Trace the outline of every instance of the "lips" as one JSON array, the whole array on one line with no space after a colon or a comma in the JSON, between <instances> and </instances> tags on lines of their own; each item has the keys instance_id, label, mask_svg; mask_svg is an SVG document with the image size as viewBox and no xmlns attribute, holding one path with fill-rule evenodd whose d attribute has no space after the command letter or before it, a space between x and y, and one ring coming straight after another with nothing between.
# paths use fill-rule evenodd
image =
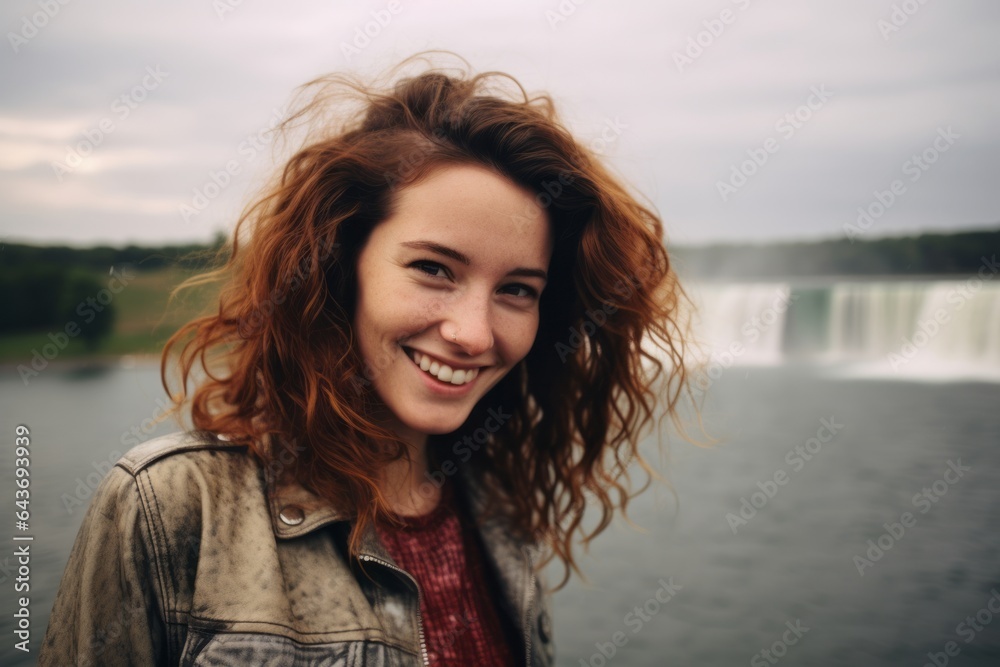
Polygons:
<instances>
[{"instance_id":1,"label":"lips","mask_svg":"<svg viewBox=\"0 0 1000 667\"><path fill-rule=\"evenodd\" d=\"M456 385L466 384L474 380L478 375L480 368L456 369L440 360L418 351L403 347L406 354L421 370L437 379L441 382Z\"/></svg>"}]
</instances>

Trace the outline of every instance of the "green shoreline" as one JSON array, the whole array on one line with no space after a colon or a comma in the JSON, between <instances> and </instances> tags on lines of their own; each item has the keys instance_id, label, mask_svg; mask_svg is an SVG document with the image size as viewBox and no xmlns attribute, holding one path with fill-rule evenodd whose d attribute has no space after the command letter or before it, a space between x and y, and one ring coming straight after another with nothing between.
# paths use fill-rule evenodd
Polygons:
<instances>
[{"instance_id":1,"label":"green shoreline","mask_svg":"<svg viewBox=\"0 0 1000 667\"><path fill-rule=\"evenodd\" d=\"M114 354L96 353L92 355L74 356L50 360L44 370L55 369L62 371L70 371L100 366L115 366L122 365L125 359L131 358L130 363L137 365L159 365L161 358L159 354L147 353L134 353ZM18 367L22 365L30 366L31 359L6 359L0 361L0 371L17 371Z\"/></svg>"},{"instance_id":2,"label":"green shoreline","mask_svg":"<svg viewBox=\"0 0 1000 667\"><path fill-rule=\"evenodd\" d=\"M102 285L108 282L109 269L132 267L134 275L125 274L121 288L99 290L111 301L115 316L111 331L94 350L88 349L80 337L83 301L61 324L44 330L24 331L11 324L0 337L0 368L13 368L30 363L36 350L52 365L98 363L103 359L119 359L124 355L157 358L170 335L196 316L217 311L219 283L210 283L182 291L168 308L169 293L182 281L206 270L215 251L222 247L226 237L220 235L213 245L114 248L102 246L80 249L61 246L36 246L0 243L0 274L6 275L6 297L15 305L26 294L31 294L21 307L60 298L60 293L46 292L42 269L86 271ZM855 280L943 280L967 278L987 269L995 274L1000 266L995 257L1000 245L1000 228L960 232L921 234L917 236L863 239L853 243L842 237L819 241L760 244L737 243L702 246L671 246L673 266L685 281L736 281L783 280L805 282L829 282L824 276L841 276ZM62 338L69 338L62 348L58 348ZM24 312L11 305L13 314Z\"/></svg>"}]
</instances>

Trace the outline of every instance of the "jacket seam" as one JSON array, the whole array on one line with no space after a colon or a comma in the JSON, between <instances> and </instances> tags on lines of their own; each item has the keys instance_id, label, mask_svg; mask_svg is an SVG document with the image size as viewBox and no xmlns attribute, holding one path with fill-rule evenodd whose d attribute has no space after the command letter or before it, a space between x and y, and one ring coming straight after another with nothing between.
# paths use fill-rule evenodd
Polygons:
<instances>
[{"instance_id":1,"label":"jacket seam","mask_svg":"<svg viewBox=\"0 0 1000 667\"><path fill-rule=\"evenodd\" d=\"M175 646L178 642L177 632L168 619L167 610L173 607L171 592L164 576L163 567L169 567L169 558L164 558L166 547L166 538L159 523L160 509L154 490L148 476L148 471L143 470L135 478L142 492L143 485L148 486L148 493L152 496L155 509L155 517L146 497L142 499L144 512L147 516L147 522L151 537L151 546L154 552L154 568L162 602L163 616L168 628L167 643L166 649L169 661L173 661ZM159 544L163 544L163 549L160 548Z\"/></svg>"},{"instance_id":2,"label":"jacket seam","mask_svg":"<svg viewBox=\"0 0 1000 667\"><path fill-rule=\"evenodd\" d=\"M267 625L287 629L301 635L310 635L343 634L361 631L377 631L382 632L382 628L377 626L352 628L348 630L339 630L308 632L297 630L293 627L284 624L267 621L247 619L236 619L200 617L192 613L174 609L170 611L175 614L184 614L187 618L200 621ZM238 631L233 631L226 629L210 629L214 632L237 634L242 634ZM179 625L188 625L183 621L174 621L172 620L167 623ZM199 628L193 628L195 631Z\"/></svg>"},{"instance_id":3,"label":"jacket seam","mask_svg":"<svg viewBox=\"0 0 1000 667\"><path fill-rule=\"evenodd\" d=\"M396 643L385 638L364 638L357 640L334 640L342 643L351 645L348 650L360 650L364 645L373 644L378 644L405 652L409 655L418 656L420 655L419 651L415 651L411 648L404 644ZM226 630L214 630L199 628L190 628L190 631L205 637L209 640L219 635L230 634L236 635L243 634L258 634L254 633L231 632ZM335 642L323 642L312 644L299 641L289 637L285 637L281 635L272 635L299 645L308 647L319 646Z\"/></svg>"},{"instance_id":4,"label":"jacket seam","mask_svg":"<svg viewBox=\"0 0 1000 667\"><path fill-rule=\"evenodd\" d=\"M147 454L142 458L134 461L127 452L116 464L131 474L136 475L161 459L180 454L197 451L236 451L248 449L248 445L227 443L216 441L203 440L187 441L182 440L156 451ZM190 433L186 435L193 437Z\"/></svg>"},{"instance_id":5,"label":"jacket seam","mask_svg":"<svg viewBox=\"0 0 1000 667\"><path fill-rule=\"evenodd\" d=\"M400 650L412 655L420 655L406 644L394 641L389 638L381 627L359 627L348 630L317 632L309 632L299 631L287 625L265 621L239 620L208 618L197 616L188 612L173 611L176 613L186 615L188 619L192 619L212 622L212 621L255 624L274 626L290 630L299 635L307 636L316 635L332 635L347 634L362 631L374 631L379 633L380 637L365 637L361 639L338 639L314 643L303 642L291 637L279 634L270 634L270 636L281 638L302 646L319 646L330 643L339 642L356 644L377 643ZM260 633L226 629L192 627L189 622L169 620L166 623L188 629L188 631L211 637L211 636L227 634L236 635L244 634L255 635Z\"/></svg>"}]
</instances>

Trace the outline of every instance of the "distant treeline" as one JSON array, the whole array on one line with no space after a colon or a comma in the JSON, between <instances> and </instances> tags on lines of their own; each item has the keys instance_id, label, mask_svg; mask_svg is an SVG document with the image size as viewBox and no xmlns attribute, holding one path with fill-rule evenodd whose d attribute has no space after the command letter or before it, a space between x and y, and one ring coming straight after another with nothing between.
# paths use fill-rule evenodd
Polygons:
<instances>
[{"instance_id":1,"label":"distant treeline","mask_svg":"<svg viewBox=\"0 0 1000 667\"><path fill-rule=\"evenodd\" d=\"M212 243L153 247L144 247L133 245L117 248L109 246L97 246L89 248L75 248L64 246L40 246L5 243L0 245L0 271L13 270L46 266L81 269L107 273L112 266L119 267L126 265L137 271L150 271L166 267L201 268L207 265L216 250L223 245L225 238L220 232Z\"/></svg>"},{"instance_id":2,"label":"distant treeline","mask_svg":"<svg viewBox=\"0 0 1000 667\"><path fill-rule=\"evenodd\" d=\"M79 335L91 348L111 332L117 309L112 296L137 272L153 271L168 267L205 268L225 239L218 235L213 243L157 247L128 246L121 248L103 246L81 249L62 246L37 246L5 243L0 245L0 302L5 306L0 311L0 335L45 330L60 331L65 325L78 326L78 333L66 332L70 337Z\"/></svg>"},{"instance_id":3,"label":"distant treeline","mask_svg":"<svg viewBox=\"0 0 1000 667\"><path fill-rule=\"evenodd\" d=\"M760 244L719 244L703 247L670 246L673 262L681 277L714 280L764 279L813 276L971 274L1000 251L1000 230L861 240L838 239L815 242ZM90 318L93 309L96 321L88 328L96 337L109 330L115 307L99 310L97 306L81 305L88 297L103 294L113 271L147 272L172 267L195 269L207 267L227 239L220 233L212 243L154 247L128 246L121 248L102 246L81 249L62 246L38 246L0 243L0 298L6 307L0 310L0 334L56 327L75 317Z\"/></svg>"},{"instance_id":4,"label":"distant treeline","mask_svg":"<svg viewBox=\"0 0 1000 667\"><path fill-rule=\"evenodd\" d=\"M846 238L813 242L779 243L763 245L739 244L718 244L702 247L674 246L670 248L677 270L683 277L715 280L800 277L809 276L956 274L974 274L983 263L983 256L990 260L996 254L1000 254L1000 230L925 235L850 241Z\"/></svg>"},{"instance_id":5,"label":"distant treeline","mask_svg":"<svg viewBox=\"0 0 1000 667\"><path fill-rule=\"evenodd\" d=\"M112 329L118 310L111 300L121 281L111 283L113 289L108 289L91 272L70 267L59 267L49 264L14 268L0 266L0 298L5 306L0 311L0 334L28 332L45 328L62 333L63 327L70 326L65 332L67 337L79 336L93 349Z\"/></svg>"}]
</instances>

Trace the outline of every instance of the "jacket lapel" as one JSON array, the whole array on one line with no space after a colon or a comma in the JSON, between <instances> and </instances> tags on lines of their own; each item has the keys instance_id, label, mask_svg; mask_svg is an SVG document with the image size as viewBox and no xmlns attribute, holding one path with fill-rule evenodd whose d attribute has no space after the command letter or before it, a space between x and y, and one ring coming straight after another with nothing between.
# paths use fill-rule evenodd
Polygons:
<instances>
[{"instance_id":1,"label":"jacket lapel","mask_svg":"<svg viewBox=\"0 0 1000 667\"><path fill-rule=\"evenodd\" d=\"M540 551L537 544L523 544L514 538L509 526L501 517L485 517L490 500L470 465L459 466L456 481L459 502L464 500L481 537L487 561L493 566L503 598L502 606L517 627L524 631L530 621L528 614L529 599L533 568ZM352 521L353 516L303 487L293 480L280 480L265 470L268 498L268 505L275 537L279 539L293 539L335 522ZM360 552L398 567L382 543L374 527L369 524L361 537Z\"/></svg>"}]
</instances>

